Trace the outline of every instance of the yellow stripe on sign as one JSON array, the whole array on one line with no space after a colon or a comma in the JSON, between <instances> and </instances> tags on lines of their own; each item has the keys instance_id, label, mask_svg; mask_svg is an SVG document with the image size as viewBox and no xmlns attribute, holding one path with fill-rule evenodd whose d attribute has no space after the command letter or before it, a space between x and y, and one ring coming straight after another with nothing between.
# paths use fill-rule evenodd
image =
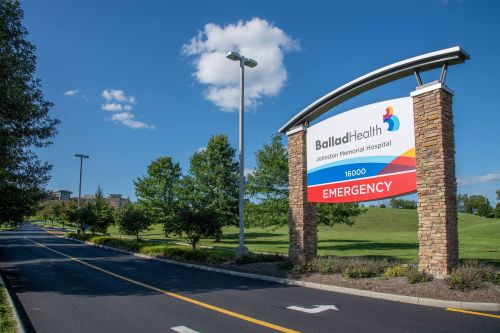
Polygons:
<instances>
[{"instance_id":1,"label":"yellow stripe on sign","mask_svg":"<svg viewBox=\"0 0 500 333\"><path fill-rule=\"evenodd\" d=\"M281 332L290 333L300 333L297 331L276 325L228 310L202 302L174 293L166 291L150 285L131 279L96 266L77 258L68 255L48 247L29 238L25 237L25 238L41 247L77 262L86 266L122 280L169 296L193 304L236 318Z\"/></svg>"},{"instance_id":2,"label":"yellow stripe on sign","mask_svg":"<svg viewBox=\"0 0 500 333\"><path fill-rule=\"evenodd\" d=\"M456 312L468 314L475 315L488 317L500 319L500 315L496 315L487 313L478 312L465 310L454 308L448 308L445 310Z\"/></svg>"}]
</instances>

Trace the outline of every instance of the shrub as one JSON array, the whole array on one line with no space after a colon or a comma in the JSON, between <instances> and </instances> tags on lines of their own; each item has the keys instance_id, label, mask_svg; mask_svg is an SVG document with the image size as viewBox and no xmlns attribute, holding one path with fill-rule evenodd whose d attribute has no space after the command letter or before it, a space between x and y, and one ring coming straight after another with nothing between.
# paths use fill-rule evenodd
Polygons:
<instances>
[{"instance_id":1,"label":"shrub","mask_svg":"<svg viewBox=\"0 0 500 333\"><path fill-rule=\"evenodd\" d=\"M388 262L384 260L380 260L365 258L354 258L348 261L343 271L343 275L352 278L362 278L373 277L382 274L388 266Z\"/></svg>"},{"instance_id":2,"label":"shrub","mask_svg":"<svg viewBox=\"0 0 500 333\"><path fill-rule=\"evenodd\" d=\"M408 269L407 267L398 264L387 268L384 272L384 277L398 277L405 276Z\"/></svg>"},{"instance_id":3,"label":"shrub","mask_svg":"<svg viewBox=\"0 0 500 333\"><path fill-rule=\"evenodd\" d=\"M491 282L496 284L500 284L500 270L493 266L485 263L478 260L473 260L469 259L464 261L461 267L467 267L472 269L477 269L481 277L482 281L486 281Z\"/></svg>"},{"instance_id":4,"label":"shrub","mask_svg":"<svg viewBox=\"0 0 500 333\"><path fill-rule=\"evenodd\" d=\"M308 262L305 262L296 264L293 268L293 272L298 273L305 274L309 273L313 273L318 272L318 266L316 261L312 261Z\"/></svg>"},{"instance_id":5,"label":"shrub","mask_svg":"<svg viewBox=\"0 0 500 333\"><path fill-rule=\"evenodd\" d=\"M448 285L450 289L461 290L461 291L480 288L483 278L483 273L480 268L471 266L461 266L453 271L451 275L445 280Z\"/></svg>"},{"instance_id":6,"label":"shrub","mask_svg":"<svg viewBox=\"0 0 500 333\"><path fill-rule=\"evenodd\" d=\"M412 267L414 268L407 269L406 274L405 274L409 283L411 284L427 282L431 280L431 276L424 272L421 272L417 270L419 269Z\"/></svg>"},{"instance_id":7,"label":"shrub","mask_svg":"<svg viewBox=\"0 0 500 333\"><path fill-rule=\"evenodd\" d=\"M321 258L318 262L318 268L320 273L323 274L329 274L342 273L344 270L346 265L346 261L344 258L336 257L327 257L325 258Z\"/></svg>"}]
</instances>

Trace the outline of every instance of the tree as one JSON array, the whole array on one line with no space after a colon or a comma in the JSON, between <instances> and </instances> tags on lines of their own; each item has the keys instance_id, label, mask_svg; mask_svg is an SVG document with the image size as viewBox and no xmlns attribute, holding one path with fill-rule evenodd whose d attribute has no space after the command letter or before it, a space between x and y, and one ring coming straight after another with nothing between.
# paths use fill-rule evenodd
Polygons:
<instances>
[{"instance_id":1,"label":"tree","mask_svg":"<svg viewBox=\"0 0 500 333\"><path fill-rule=\"evenodd\" d=\"M466 203L466 211L467 213L485 217L492 217L493 213L493 209L490 204L488 198L482 195L471 195L468 199Z\"/></svg>"},{"instance_id":2,"label":"tree","mask_svg":"<svg viewBox=\"0 0 500 333\"><path fill-rule=\"evenodd\" d=\"M466 213L466 204L469 198L468 199L468 194L458 194L457 197L457 208L458 212Z\"/></svg>"},{"instance_id":3,"label":"tree","mask_svg":"<svg viewBox=\"0 0 500 333\"><path fill-rule=\"evenodd\" d=\"M95 212L96 219L95 220L95 224L89 226L93 234L97 232L98 233L106 234L109 226L115 223L114 213L108 202L104 197L101 186L99 186L96 192L95 197L95 201L92 206Z\"/></svg>"},{"instance_id":4,"label":"tree","mask_svg":"<svg viewBox=\"0 0 500 333\"><path fill-rule=\"evenodd\" d=\"M35 78L36 64L35 47L27 39L28 32L22 25L23 13L19 1L9 0L0 0L0 157L0 223L17 224L27 215L34 213L38 203L43 195L43 188L49 180L49 172L52 166L47 163L40 161L33 149L43 148L51 144L50 140L56 133L56 127L59 121L55 119L51 119L48 114L52 104L44 98L39 79Z\"/></svg>"},{"instance_id":5,"label":"tree","mask_svg":"<svg viewBox=\"0 0 500 333\"><path fill-rule=\"evenodd\" d=\"M91 203L87 203L79 208L77 211L76 218L78 229L85 233L85 232L88 227L96 225L97 216L96 216L94 207Z\"/></svg>"},{"instance_id":6,"label":"tree","mask_svg":"<svg viewBox=\"0 0 500 333\"><path fill-rule=\"evenodd\" d=\"M218 230L216 234L216 241L220 241L223 226L237 225L238 217L238 172L239 164L235 160L235 150L230 146L229 141L226 135L219 135L210 137L205 150L199 151L193 154L190 161L189 177L192 184L192 188L195 195L191 198L198 201L197 205L202 206L208 211L214 212L215 216L214 222L218 225Z\"/></svg>"},{"instance_id":7,"label":"tree","mask_svg":"<svg viewBox=\"0 0 500 333\"><path fill-rule=\"evenodd\" d=\"M256 153L256 168L254 172L249 175L246 189L253 201L247 202L246 218L250 225L258 226L268 228L274 228L288 224L288 153L286 148L282 144L280 135L277 134L272 137L270 144L265 144L262 149ZM346 203L348 204L318 204L318 224L332 226L336 224L346 224L351 225L355 222L355 218L367 211L356 204Z\"/></svg>"},{"instance_id":8,"label":"tree","mask_svg":"<svg viewBox=\"0 0 500 333\"><path fill-rule=\"evenodd\" d=\"M356 203L343 203L339 204L319 204L317 208L317 220L318 224L332 227L336 224L345 224L351 226L356 223L356 218L360 215L366 213L367 209L363 207Z\"/></svg>"},{"instance_id":9,"label":"tree","mask_svg":"<svg viewBox=\"0 0 500 333\"><path fill-rule=\"evenodd\" d=\"M280 134L276 134L271 139L270 144L265 144L256 154L256 167L254 171L248 175L246 191L253 200L253 202L246 202L245 219L249 225L264 227L279 227L288 224L288 155L287 148L283 146Z\"/></svg>"},{"instance_id":10,"label":"tree","mask_svg":"<svg viewBox=\"0 0 500 333\"><path fill-rule=\"evenodd\" d=\"M178 193L180 189L181 175L182 175L180 165L177 163L173 162L172 158L167 156L159 158L151 162L147 171L147 176L141 178L137 178L134 182L136 194L138 199L138 203L150 217L154 222L163 224L166 235L174 230L179 210L178 205Z\"/></svg>"},{"instance_id":11,"label":"tree","mask_svg":"<svg viewBox=\"0 0 500 333\"><path fill-rule=\"evenodd\" d=\"M220 231L220 226L214 206L207 206L206 201L205 194L196 189L196 183L190 175L183 178L181 190L179 193L179 213L178 218L170 231L181 235L185 235L186 240L194 249L202 237L212 237L217 235Z\"/></svg>"},{"instance_id":12,"label":"tree","mask_svg":"<svg viewBox=\"0 0 500 333\"><path fill-rule=\"evenodd\" d=\"M146 230L151 226L152 222L148 214L145 213L144 208L139 205L131 203L127 203L119 212L118 224L120 233L125 234L131 235L135 235L138 242L139 240L139 232Z\"/></svg>"},{"instance_id":13,"label":"tree","mask_svg":"<svg viewBox=\"0 0 500 333\"><path fill-rule=\"evenodd\" d=\"M390 204L392 208L401 209L417 209L417 202L412 200L407 200L395 198L393 198L390 200Z\"/></svg>"}]
</instances>

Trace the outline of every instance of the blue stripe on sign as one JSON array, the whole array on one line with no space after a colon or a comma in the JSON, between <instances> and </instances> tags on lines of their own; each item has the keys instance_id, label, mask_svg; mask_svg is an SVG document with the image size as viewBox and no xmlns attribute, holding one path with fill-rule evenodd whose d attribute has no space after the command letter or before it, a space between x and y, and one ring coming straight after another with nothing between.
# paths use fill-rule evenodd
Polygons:
<instances>
[{"instance_id":1,"label":"blue stripe on sign","mask_svg":"<svg viewBox=\"0 0 500 333\"><path fill-rule=\"evenodd\" d=\"M319 170L312 172L308 172L307 177L307 182L308 186L316 185L335 182L340 181L351 180L373 176L378 175L381 170L389 164L387 163L354 163L356 164L341 165ZM354 175L349 176L345 174L349 171ZM365 171L358 174L357 170L363 170Z\"/></svg>"},{"instance_id":2,"label":"blue stripe on sign","mask_svg":"<svg viewBox=\"0 0 500 333\"><path fill-rule=\"evenodd\" d=\"M324 165L308 170L308 172L314 172L319 170L324 169L330 168L336 166L351 164L366 163L384 163L388 164L389 163L397 157L398 156L366 156L368 157L363 157L347 159L345 160L334 162Z\"/></svg>"}]
</instances>

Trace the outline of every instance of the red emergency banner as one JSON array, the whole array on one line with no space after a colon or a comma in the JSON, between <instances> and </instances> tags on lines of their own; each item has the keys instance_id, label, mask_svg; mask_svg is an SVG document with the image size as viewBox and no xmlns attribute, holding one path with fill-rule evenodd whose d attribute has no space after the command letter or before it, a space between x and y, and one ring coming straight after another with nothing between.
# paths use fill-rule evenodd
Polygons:
<instances>
[{"instance_id":1,"label":"red emergency banner","mask_svg":"<svg viewBox=\"0 0 500 333\"><path fill-rule=\"evenodd\" d=\"M342 203L368 201L375 200L415 192L416 174L415 170L411 170L406 172L378 176L348 181L331 183L308 187L308 202L317 202Z\"/></svg>"}]
</instances>

